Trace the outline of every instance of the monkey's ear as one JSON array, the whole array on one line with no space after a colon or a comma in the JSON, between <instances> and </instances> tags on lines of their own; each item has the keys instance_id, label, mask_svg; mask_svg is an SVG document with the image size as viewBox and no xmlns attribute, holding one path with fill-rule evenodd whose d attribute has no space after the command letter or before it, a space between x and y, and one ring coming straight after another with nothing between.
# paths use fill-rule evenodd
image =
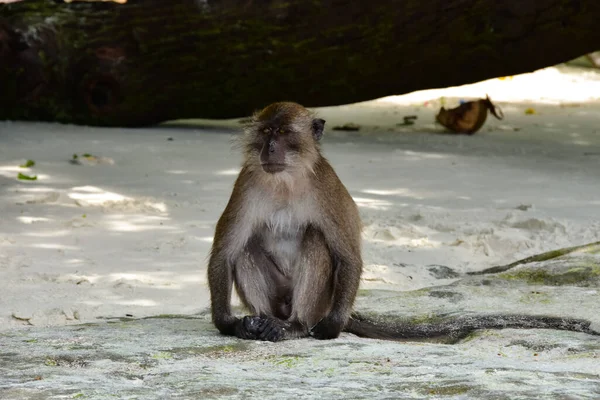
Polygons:
<instances>
[{"instance_id":1,"label":"monkey's ear","mask_svg":"<svg viewBox=\"0 0 600 400\"><path fill-rule=\"evenodd\" d=\"M313 137L318 141L322 138L323 134L324 126L326 121L324 119L316 118L318 119L313 119L312 123Z\"/></svg>"}]
</instances>

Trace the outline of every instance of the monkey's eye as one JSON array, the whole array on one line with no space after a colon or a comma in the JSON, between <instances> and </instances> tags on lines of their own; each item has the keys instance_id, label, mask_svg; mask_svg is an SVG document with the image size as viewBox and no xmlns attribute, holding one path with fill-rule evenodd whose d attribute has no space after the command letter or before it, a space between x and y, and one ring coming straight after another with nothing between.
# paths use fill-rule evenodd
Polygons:
<instances>
[{"instance_id":1,"label":"monkey's eye","mask_svg":"<svg viewBox=\"0 0 600 400\"><path fill-rule=\"evenodd\" d=\"M268 134L270 131L270 129L268 128L264 128L263 131L263 133Z\"/></svg>"},{"instance_id":2,"label":"monkey's eye","mask_svg":"<svg viewBox=\"0 0 600 400\"><path fill-rule=\"evenodd\" d=\"M283 128L279 128L278 133L282 135L285 134L285 130Z\"/></svg>"}]
</instances>

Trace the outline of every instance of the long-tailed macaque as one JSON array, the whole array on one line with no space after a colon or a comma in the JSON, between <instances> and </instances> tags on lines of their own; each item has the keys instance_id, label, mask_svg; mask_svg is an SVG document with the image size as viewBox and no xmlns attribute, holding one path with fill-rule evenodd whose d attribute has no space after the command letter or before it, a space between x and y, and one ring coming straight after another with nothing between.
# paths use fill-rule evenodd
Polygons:
<instances>
[{"instance_id":1,"label":"long-tailed macaque","mask_svg":"<svg viewBox=\"0 0 600 400\"><path fill-rule=\"evenodd\" d=\"M357 206L328 161L321 155L319 142L323 134L325 122L298 104L289 102L273 103L254 115L241 141L244 153L243 164L229 201L217 224L208 269L213 323L221 333L245 339L274 341L310 336L319 339L331 339L346 331L365 337L397 340L446 338L450 341L457 340L475 329L516 327L529 328L547 328L589 331L589 322L549 317L499 316L463 317L433 324L387 323L375 322L355 314L351 315L362 272L361 241L361 222ZM241 319L233 315L230 306L232 285L250 314Z\"/></svg>"}]
</instances>

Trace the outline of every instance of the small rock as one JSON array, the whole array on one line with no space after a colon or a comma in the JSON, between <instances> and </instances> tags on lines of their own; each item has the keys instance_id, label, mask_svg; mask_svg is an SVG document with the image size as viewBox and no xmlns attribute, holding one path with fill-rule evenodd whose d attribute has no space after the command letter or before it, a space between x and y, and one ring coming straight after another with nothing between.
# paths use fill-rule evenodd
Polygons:
<instances>
[{"instance_id":1,"label":"small rock","mask_svg":"<svg viewBox=\"0 0 600 400\"><path fill-rule=\"evenodd\" d=\"M533 205L529 204L522 204L516 207L515 208L515 209L523 211L526 211L533 207Z\"/></svg>"},{"instance_id":2,"label":"small rock","mask_svg":"<svg viewBox=\"0 0 600 400\"><path fill-rule=\"evenodd\" d=\"M333 130L342 131L357 131L361 129L360 125L353 123L347 123L341 126L335 126L332 128Z\"/></svg>"},{"instance_id":3,"label":"small rock","mask_svg":"<svg viewBox=\"0 0 600 400\"><path fill-rule=\"evenodd\" d=\"M12 313L12 317L15 319L23 321L28 321L33 317L32 313L20 311L16 311Z\"/></svg>"}]
</instances>

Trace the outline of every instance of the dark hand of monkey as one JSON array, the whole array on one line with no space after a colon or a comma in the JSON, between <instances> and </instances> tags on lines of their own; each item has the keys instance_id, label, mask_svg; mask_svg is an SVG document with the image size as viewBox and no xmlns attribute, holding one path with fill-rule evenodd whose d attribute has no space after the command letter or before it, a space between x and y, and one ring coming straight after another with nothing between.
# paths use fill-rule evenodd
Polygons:
<instances>
[{"instance_id":1,"label":"dark hand of monkey","mask_svg":"<svg viewBox=\"0 0 600 400\"><path fill-rule=\"evenodd\" d=\"M239 320L236 327L235 336L236 336L242 339L270 341L275 342L283 339L285 332L285 328L282 322L272 318L263 318L255 316L245 316L243 319Z\"/></svg>"},{"instance_id":2,"label":"dark hand of monkey","mask_svg":"<svg viewBox=\"0 0 600 400\"><path fill-rule=\"evenodd\" d=\"M245 316L244 318L237 320L235 324L234 335L239 338L243 339L252 340L256 340L260 323L261 318L249 316Z\"/></svg>"},{"instance_id":3,"label":"dark hand of monkey","mask_svg":"<svg viewBox=\"0 0 600 400\"><path fill-rule=\"evenodd\" d=\"M330 315L322 320L310 330L310 335L315 338L321 340L333 339L338 337L344 327L344 323L337 318Z\"/></svg>"}]
</instances>

